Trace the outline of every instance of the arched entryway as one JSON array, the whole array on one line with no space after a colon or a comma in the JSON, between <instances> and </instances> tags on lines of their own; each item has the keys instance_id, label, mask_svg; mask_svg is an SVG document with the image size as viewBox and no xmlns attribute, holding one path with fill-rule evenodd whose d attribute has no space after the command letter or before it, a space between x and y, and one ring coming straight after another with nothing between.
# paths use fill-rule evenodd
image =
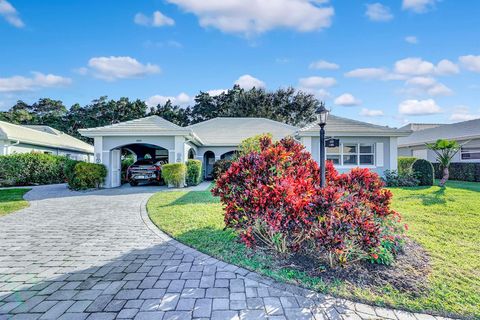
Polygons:
<instances>
[{"instance_id":1,"label":"arched entryway","mask_svg":"<svg viewBox=\"0 0 480 320\"><path fill-rule=\"evenodd\" d=\"M238 152L236 151L230 151L228 152L227 152L221 155L220 158L221 159L231 160L236 156Z\"/></svg>"},{"instance_id":2,"label":"arched entryway","mask_svg":"<svg viewBox=\"0 0 480 320\"><path fill-rule=\"evenodd\" d=\"M206 180L211 179L213 179L213 166L215 162L215 154L211 151L206 151L204 154L204 173L204 177Z\"/></svg>"},{"instance_id":3,"label":"arched entryway","mask_svg":"<svg viewBox=\"0 0 480 320\"><path fill-rule=\"evenodd\" d=\"M159 161L164 164L168 163L169 153L167 149L160 146L146 143L135 143L116 147L110 151L110 183L111 187L117 187L126 182L125 177L128 166L132 164L132 160L135 161L147 159L151 159Z\"/></svg>"},{"instance_id":4,"label":"arched entryway","mask_svg":"<svg viewBox=\"0 0 480 320\"><path fill-rule=\"evenodd\" d=\"M196 153L194 149L192 148L191 147L188 151L188 153L187 158L190 159L195 159L196 157Z\"/></svg>"}]
</instances>

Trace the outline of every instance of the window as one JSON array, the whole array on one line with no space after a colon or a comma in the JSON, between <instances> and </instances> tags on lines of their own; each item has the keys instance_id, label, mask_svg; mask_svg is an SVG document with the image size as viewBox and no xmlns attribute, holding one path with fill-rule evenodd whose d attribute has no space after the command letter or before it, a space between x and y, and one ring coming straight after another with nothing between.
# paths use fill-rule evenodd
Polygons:
<instances>
[{"instance_id":1,"label":"window","mask_svg":"<svg viewBox=\"0 0 480 320\"><path fill-rule=\"evenodd\" d=\"M480 147L462 147L461 150L461 159L464 160L473 160L480 159Z\"/></svg>"},{"instance_id":2,"label":"window","mask_svg":"<svg viewBox=\"0 0 480 320\"><path fill-rule=\"evenodd\" d=\"M375 165L375 151L374 144L366 144L346 143L344 144L340 144L340 147L326 148L326 159L333 162L334 165L343 166L356 166L361 165L365 166L370 165L370 166Z\"/></svg>"}]
</instances>

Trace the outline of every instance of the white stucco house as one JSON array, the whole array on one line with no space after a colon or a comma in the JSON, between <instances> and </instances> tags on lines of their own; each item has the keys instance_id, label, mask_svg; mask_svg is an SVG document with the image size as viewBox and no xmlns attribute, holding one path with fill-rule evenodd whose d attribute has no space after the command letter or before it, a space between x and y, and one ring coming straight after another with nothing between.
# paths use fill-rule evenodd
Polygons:
<instances>
[{"instance_id":1,"label":"white stucco house","mask_svg":"<svg viewBox=\"0 0 480 320\"><path fill-rule=\"evenodd\" d=\"M473 162L480 163L480 119L466 121L450 124L408 124L402 129L412 130L413 134L399 139L399 156L412 156L418 158L425 159L432 162L436 162L435 154L432 150L428 150L425 144L434 142L438 139L443 139L454 140L462 145L460 152L455 155L451 162L460 163L469 163Z\"/></svg>"},{"instance_id":2,"label":"white stucco house","mask_svg":"<svg viewBox=\"0 0 480 320\"><path fill-rule=\"evenodd\" d=\"M93 162L93 156L94 150L93 146L69 135L48 126L40 125L18 125L2 121L0 121L0 155L7 155L17 153L23 153L36 152L66 156L72 159L89 162Z\"/></svg>"},{"instance_id":3,"label":"white stucco house","mask_svg":"<svg viewBox=\"0 0 480 320\"><path fill-rule=\"evenodd\" d=\"M81 129L80 133L84 136L94 138L95 162L104 164L109 171L105 184L107 188L120 186L121 155L126 149L140 159L147 155L170 162L183 162L187 159L198 159L203 162L204 176L209 178L215 161L232 155L242 140L258 134L269 133L277 140L289 136L299 139L318 162L319 156L319 133L318 126L313 124L304 128L300 128L264 118L216 118L186 127L180 127L158 116L148 117L97 128ZM397 169L397 138L410 134L411 130L401 130L338 117L331 115L326 126L327 137L333 137L340 140L340 148L327 148L327 159L332 160L341 172L358 166L370 168L381 174L388 169Z\"/></svg>"}]
</instances>

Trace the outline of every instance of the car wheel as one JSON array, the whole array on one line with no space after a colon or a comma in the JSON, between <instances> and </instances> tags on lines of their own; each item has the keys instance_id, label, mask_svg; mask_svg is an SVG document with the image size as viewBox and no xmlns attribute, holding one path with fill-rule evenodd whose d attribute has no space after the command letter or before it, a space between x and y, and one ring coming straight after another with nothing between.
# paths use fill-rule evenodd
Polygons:
<instances>
[{"instance_id":1,"label":"car wheel","mask_svg":"<svg viewBox=\"0 0 480 320\"><path fill-rule=\"evenodd\" d=\"M133 187L138 185L138 182L134 181L130 181L130 185Z\"/></svg>"}]
</instances>

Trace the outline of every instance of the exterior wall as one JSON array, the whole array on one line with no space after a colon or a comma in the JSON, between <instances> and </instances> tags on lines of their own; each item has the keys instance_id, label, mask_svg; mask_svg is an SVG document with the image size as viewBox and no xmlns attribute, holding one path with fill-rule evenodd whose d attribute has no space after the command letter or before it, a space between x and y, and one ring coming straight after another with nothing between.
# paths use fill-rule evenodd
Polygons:
<instances>
[{"instance_id":1,"label":"exterior wall","mask_svg":"<svg viewBox=\"0 0 480 320\"><path fill-rule=\"evenodd\" d=\"M234 151L238 149L234 146L228 147L221 147L215 146L213 147L199 147L198 150L197 155L197 159L202 160L203 160L204 153L208 151L212 151L215 155L215 159L220 161L221 155L222 155L228 152Z\"/></svg>"},{"instance_id":2,"label":"exterior wall","mask_svg":"<svg viewBox=\"0 0 480 320\"><path fill-rule=\"evenodd\" d=\"M393 137L334 137L340 140L340 144L345 143L358 143L375 144L375 165L358 166L368 168L376 172L382 176L385 170L396 170L397 164L397 158L395 154L393 157L390 156L392 152L396 153L397 147L397 138ZM320 151L319 149L320 137L302 137L301 142L305 145L307 150L311 152L313 158L319 163L320 158ZM335 165L336 168L340 173L347 172L357 165L349 166L341 166ZM383 148L380 150L377 148Z\"/></svg>"},{"instance_id":3,"label":"exterior wall","mask_svg":"<svg viewBox=\"0 0 480 320\"><path fill-rule=\"evenodd\" d=\"M0 141L0 155L5 155L17 153L26 153L35 152L46 153L50 153L54 155L68 156L72 159L81 161L92 162L93 160L93 155L91 154L68 150L63 149L40 146L21 143L19 144L12 144L7 141Z\"/></svg>"},{"instance_id":4,"label":"exterior wall","mask_svg":"<svg viewBox=\"0 0 480 320\"><path fill-rule=\"evenodd\" d=\"M399 148L399 155L413 156L419 158L425 159L431 162L437 162L435 153L431 150L427 150L426 146L420 145L421 146L407 147L403 147ZM474 139L470 140L459 140L458 142L465 147L480 147L480 139ZM452 162L461 163L480 163L480 159L466 160L461 159L461 153L460 151L453 157Z\"/></svg>"}]
</instances>

